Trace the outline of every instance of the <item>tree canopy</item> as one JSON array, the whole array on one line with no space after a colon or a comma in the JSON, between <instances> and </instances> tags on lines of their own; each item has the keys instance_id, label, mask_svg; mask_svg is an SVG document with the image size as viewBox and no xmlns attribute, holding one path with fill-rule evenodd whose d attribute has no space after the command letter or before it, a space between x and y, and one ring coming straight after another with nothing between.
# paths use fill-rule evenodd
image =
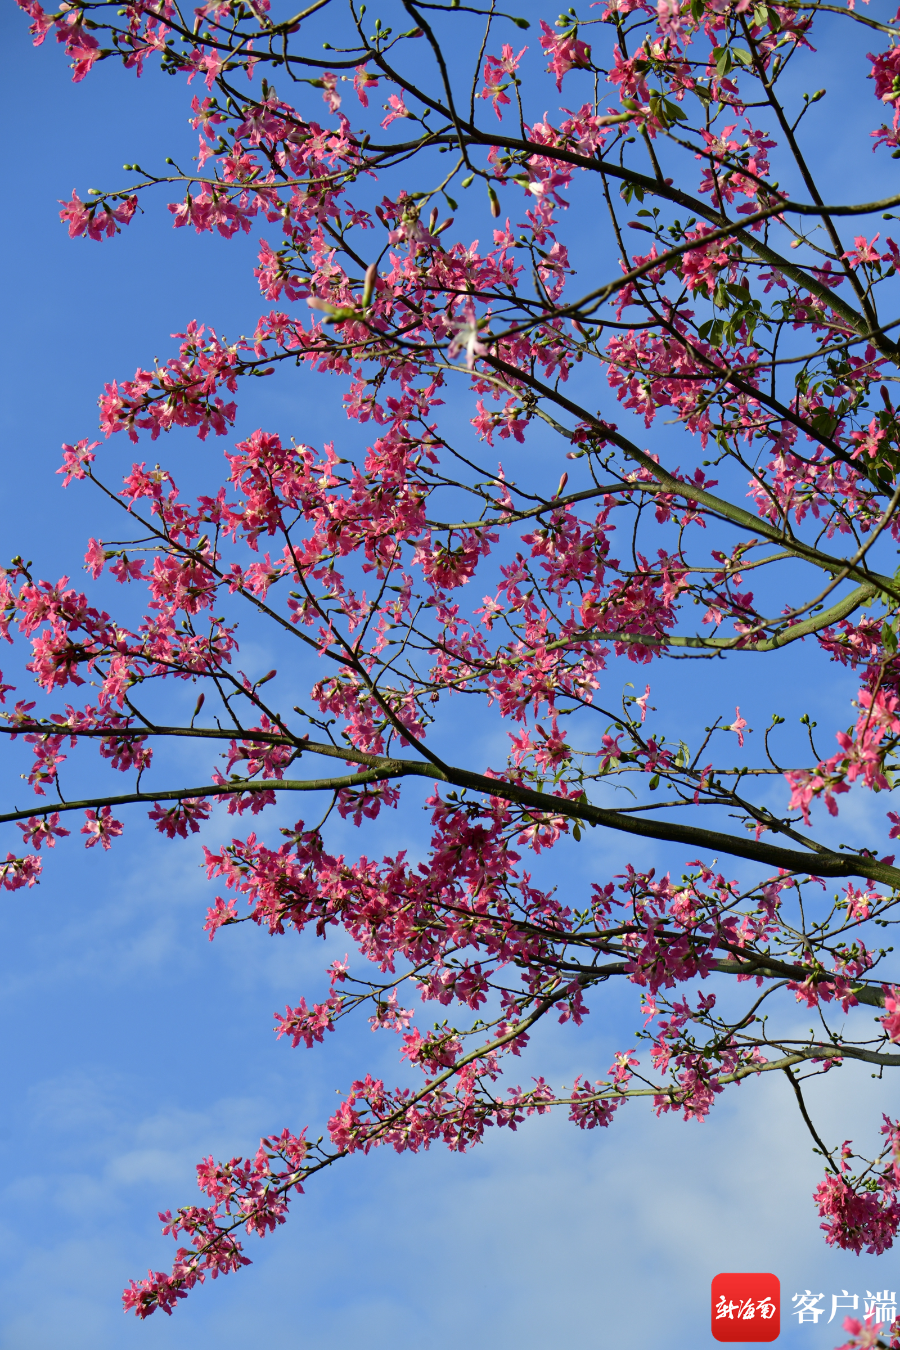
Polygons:
<instances>
[{"instance_id":1,"label":"tree canopy","mask_svg":"<svg viewBox=\"0 0 900 1350\"><path fill-rule=\"evenodd\" d=\"M262 236L255 275L267 305L253 333L230 341L196 318L167 359L110 379L99 400L101 434L63 447L62 481L120 507L122 539L87 539L85 592L17 556L0 575L2 635L22 653L33 684L0 683L12 784L24 749L33 802L1 816L16 844L0 868L6 890L37 885L48 846L113 848L135 806L169 839L201 835L212 812L232 814L239 836L204 857L222 891L207 913L208 936L248 919L273 934L344 932L358 955L329 965L326 989L277 1015L278 1035L309 1049L353 1014L399 1036L397 1083L370 1076L350 1084L332 1118L266 1134L255 1154L197 1167L204 1200L161 1216L178 1245L173 1268L132 1282L123 1299L140 1318L175 1306L197 1282L248 1264L241 1234L273 1231L316 1174L356 1151L471 1147L490 1125L515 1129L527 1115L561 1109L581 1129L610 1126L630 1098L701 1120L727 1087L775 1070L796 1102L825 1167L815 1198L827 1242L852 1251L885 1252L900 1226L900 1121L884 1116L861 1145L824 1140L803 1095L807 1077L900 1067L900 999L883 930L898 921L900 815L868 796L893 790L900 736L900 438L897 289L889 160L900 157L900 24L880 7L717 0L607 0L556 18L505 14L491 5L390 0L378 18L352 0L319 0L298 14L268 0L212 0L188 11L173 0L77 0L48 15L36 0L20 0L35 40L63 42L77 81L111 59L148 78L184 78L199 152L191 162L125 167L125 184L70 197L60 213L71 237L110 241L163 193L176 228ZM348 421L321 447L302 442L302 427L269 425L234 443L238 387L285 365L339 383ZM527 1044L542 1019L576 1029L624 984L634 985L634 1031L610 1066L591 1064L568 1086L546 1081ZM178 463L116 470L108 437L146 446L176 427L227 440L222 476L183 496ZM842 101L871 111L859 148L886 172L880 200L841 200L826 142ZM336 818L365 828L402 799L421 840L415 854L347 857L328 840ZM784 721L785 683L821 688L846 675L858 690L847 726ZM584 836L627 839L632 863L599 873L583 894L562 869ZM671 690L687 671L720 704L691 718ZM772 719L752 735L739 704L749 666ZM277 652L278 668L243 669L242 632ZM848 42L838 89L812 91L829 52ZM265 837L264 811L289 800L303 817ZM104 573L123 585L118 616L90 596ZM845 809L851 791L879 843L864 848ZM665 874L645 864L646 841L670 845ZM183 683L197 687L192 716L178 718ZM184 745L204 773L184 781Z\"/></svg>"}]
</instances>

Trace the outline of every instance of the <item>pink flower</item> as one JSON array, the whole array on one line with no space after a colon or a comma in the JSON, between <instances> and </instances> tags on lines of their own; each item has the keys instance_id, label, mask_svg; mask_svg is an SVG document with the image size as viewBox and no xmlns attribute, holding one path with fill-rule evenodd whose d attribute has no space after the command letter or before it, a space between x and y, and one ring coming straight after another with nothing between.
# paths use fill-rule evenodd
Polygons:
<instances>
[{"instance_id":1,"label":"pink flower","mask_svg":"<svg viewBox=\"0 0 900 1350\"><path fill-rule=\"evenodd\" d=\"M572 68L590 68L591 60L591 50L589 45L573 36L558 36L542 19L540 23L541 29L540 44L551 58L547 69L556 76L557 89L561 90L563 76Z\"/></svg>"},{"instance_id":2,"label":"pink flower","mask_svg":"<svg viewBox=\"0 0 900 1350\"><path fill-rule=\"evenodd\" d=\"M68 837L70 832L59 825L59 812L54 812L49 817L30 817L27 823L19 822L19 827L23 833L23 843L29 843L40 851L42 843L46 842L49 848L55 847L55 837Z\"/></svg>"},{"instance_id":3,"label":"pink flower","mask_svg":"<svg viewBox=\"0 0 900 1350\"><path fill-rule=\"evenodd\" d=\"M116 561L110 568L110 572L120 584L137 580L145 580L143 573L144 559L129 560L123 556Z\"/></svg>"},{"instance_id":4,"label":"pink flower","mask_svg":"<svg viewBox=\"0 0 900 1350\"><path fill-rule=\"evenodd\" d=\"M90 573L95 580L101 575L106 561L105 554L101 541L91 538L89 542L89 547L84 560L85 567Z\"/></svg>"},{"instance_id":5,"label":"pink flower","mask_svg":"<svg viewBox=\"0 0 900 1350\"><path fill-rule=\"evenodd\" d=\"M35 0L18 0L20 7L33 19L29 30L34 36L32 45L37 46L42 44L48 32L54 25L54 17L46 15L41 5Z\"/></svg>"},{"instance_id":6,"label":"pink flower","mask_svg":"<svg viewBox=\"0 0 900 1350\"><path fill-rule=\"evenodd\" d=\"M465 350L467 369L474 370L476 357L488 355L488 350L479 339L481 328L475 316L474 308L469 301L464 319L455 321L456 331L448 347L448 356L452 361L460 351Z\"/></svg>"},{"instance_id":7,"label":"pink flower","mask_svg":"<svg viewBox=\"0 0 900 1350\"><path fill-rule=\"evenodd\" d=\"M900 990L892 986L884 986L885 1002L885 1016L879 1019L891 1041L900 1042Z\"/></svg>"},{"instance_id":8,"label":"pink flower","mask_svg":"<svg viewBox=\"0 0 900 1350\"><path fill-rule=\"evenodd\" d=\"M736 720L731 724L725 727L724 729L733 731L737 734L740 748L744 746L744 737L743 733L747 726L746 720L741 717L739 708L736 708Z\"/></svg>"},{"instance_id":9,"label":"pink flower","mask_svg":"<svg viewBox=\"0 0 900 1350\"><path fill-rule=\"evenodd\" d=\"M11 891L26 887L32 887L39 882L42 865L41 860L35 855L26 855L20 858L11 853L7 853L5 861L0 861L0 887Z\"/></svg>"},{"instance_id":10,"label":"pink flower","mask_svg":"<svg viewBox=\"0 0 900 1350\"><path fill-rule=\"evenodd\" d=\"M209 941L213 940L218 929L222 926L238 922L238 916L235 901L232 899L226 902L222 897L217 897L214 907L208 909L206 922L203 927L209 934Z\"/></svg>"},{"instance_id":11,"label":"pink flower","mask_svg":"<svg viewBox=\"0 0 900 1350\"><path fill-rule=\"evenodd\" d=\"M99 842L105 851L111 847L111 839L120 835L123 830L122 822L112 818L110 805L101 806L99 813L90 808L86 812L86 821L80 832L88 836L85 847L90 848L94 846Z\"/></svg>"},{"instance_id":12,"label":"pink flower","mask_svg":"<svg viewBox=\"0 0 900 1350\"><path fill-rule=\"evenodd\" d=\"M78 198L77 193L73 190L71 200L62 204L64 209L60 212L60 219L64 222L68 222L69 236L73 238L79 236L85 232L89 218L89 213L85 204Z\"/></svg>"},{"instance_id":13,"label":"pink flower","mask_svg":"<svg viewBox=\"0 0 900 1350\"><path fill-rule=\"evenodd\" d=\"M484 88L478 96L483 99L491 99L497 118L502 119L501 105L507 105L511 102L505 91L509 86L509 77L513 77L523 54L528 48L523 48L516 57L510 45L504 44L501 58L488 55L484 67Z\"/></svg>"},{"instance_id":14,"label":"pink flower","mask_svg":"<svg viewBox=\"0 0 900 1350\"><path fill-rule=\"evenodd\" d=\"M225 62L225 57L217 50L196 49L192 54L191 59L192 70L188 77L189 84L198 71L206 71L206 86L210 90Z\"/></svg>"},{"instance_id":15,"label":"pink flower","mask_svg":"<svg viewBox=\"0 0 900 1350\"><path fill-rule=\"evenodd\" d=\"M73 478L82 479L86 477L86 468L95 458L94 451L99 443L95 442L88 443L86 438L73 445L63 445L63 467L57 470L57 474L65 474L63 486L67 487Z\"/></svg>"},{"instance_id":16,"label":"pink flower","mask_svg":"<svg viewBox=\"0 0 900 1350\"><path fill-rule=\"evenodd\" d=\"M842 257L848 260L851 267L855 268L864 263L876 263L882 261L882 256L875 247L876 243L881 233L874 235L871 241L867 241L865 236L856 236L854 240L855 249L844 253Z\"/></svg>"},{"instance_id":17,"label":"pink flower","mask_svg":"<svg viewBox=\"0 0 900 1350\"><path fill-rule=\"evenodd\" d=\"M377 87L379 81L378 77L369 72L366 65L361 65L355 68L353 83L354 89L362 106L367 108L369 106L367 90Z\"/></svg>"},{"instance_id":18,"label":"pink flower","mask_svg":"<svg viewBox=\"0 0 900 1350\"><path fill-rule=\"evenodd\" d=\"M157 830L171 839L177 835L186 839L189 829L193 834L199 831L201 823L208 819L211 809L210 804L202 799L185 798L167 808L156 802L148 815L150 820L154 821Z\"/></svg>"},{"instance_id":19,"label":"pink flower","mask_svg":"<svg viewBox=\"0 0 900 1350\"><path fill-rule=\"evenodd\" d=\"M323 88L323 98L331 112L336 112L339 108L341 104L341 97L337 90L337 75L332 71L325 72L322 78Z\"/></svg>"},{"instance_id":20,"label":"pink flower","mask_svg":"<svg viewBox=\"0 0 900 1350\"><path fill-rule=\"evenodd\" d=\"M73 82L79 82L85 78L100 55L99 44L91 35L84 33L80 25L76 25L71 31L71 35L66 44L66 53L72 56Z\"/></svg>"},{"instance_id":21,"label":"pink flower","mask_svg":"<svg viewBox=\"0 0 900 1350\"><path fill-rule=\"evenodd\" d=\"M381 122L381 127L386 129L391 123L399 118L404 118L412 116L405 107L403 92L398 95L394 94L390 95L388 103L384 105L387 115Z\"/></svg>"}]
</instances>

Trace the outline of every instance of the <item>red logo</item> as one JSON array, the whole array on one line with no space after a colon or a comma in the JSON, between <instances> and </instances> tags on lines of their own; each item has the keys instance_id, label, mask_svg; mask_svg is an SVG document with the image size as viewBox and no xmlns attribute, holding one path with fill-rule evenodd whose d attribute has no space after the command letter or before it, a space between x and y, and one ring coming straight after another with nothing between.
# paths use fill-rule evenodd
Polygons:
<instances>
[{"instance_id":1,"label":"red logo","mask_svg":"<svg viewBox=\"0 0 900 1350\"><path fill-rule=\"evenodd\" d=\"M722 1273L713 1277L711 1293L711 1325L713 1338L720 1342L768 1342L776 1340L780 1333L780 1281L772 1273Z\"/></svg>"}]
</instances>

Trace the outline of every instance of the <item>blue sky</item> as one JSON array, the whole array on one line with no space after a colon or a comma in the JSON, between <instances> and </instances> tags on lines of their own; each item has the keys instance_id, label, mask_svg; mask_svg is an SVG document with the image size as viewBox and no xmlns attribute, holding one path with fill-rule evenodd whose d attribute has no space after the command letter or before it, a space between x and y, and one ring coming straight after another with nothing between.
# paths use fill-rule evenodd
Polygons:
<instances>
[{"instance_id":1,"label":"blue sky","mask_svg":"<svg viewBox=\"0 0 900 1350\"><path fill-rule=\"evenodd\" d=\"M7 1350L246 1345L250 1337L274 1350L330 1350L360 1341L373 1349L498 1345L660 1343L673 1350L709 1345L708 1281L718 1270L774 1270L787 1296L807 1287L829 1293L900 1286L896 1255L856 1259L825 1248L810 1199L820 1168L783 1085L765 1080L729 1093L705 1124L684 1125L634 1105L607 1131L582 1134L560 1120L531 1120L515 1135L498 1133L470 1155L373 1156L349 1161L314 1183L281 1232L248 1248L255 1265L194 1294L173 1318L124 1319L117 1300L127 1278L170 1264L172 1244L160 1236L155 1212L193 1199L198 1158L252 1152L260 1133L325 1121L339 1089L368 1069L392 1077L393 1042L361 1025L311 1052L292 1051L272 1034L272 1013L321 987L321 969L346 947L268 938L246 924L208 943L201 924L213 891L203 879L196 842L168 844L136 817L115 851L57 850L40 888L4 897L0 909L0 1007L5 1108L0 1116L0 1348ZM141 82L111 66L73 87L59 51L30 49L23 18L8 5L1 16L14 130L7 146L7 209L2 218L4 285L2 437L5 491L0 553L32 557L41 576L78 575L87 536L113 530L102 505L87 492L59 488L59 445L93 433L101 384L171 350L169 335L196 317L231 335L251 330L262 307L251 271L256 238L229 242L172 231L161 200L119 238L101 246L69 239L57 220L57 198L119 182L122 162L155 163L186 139L184 83L149 75ZM564 1082L578 1071L601 1072L632 1034L635 990L618 991L575 1037L567 1027L542 1031L527 1069ZM261 425L317 444L337 433L338 387L278 376L241 394L240 431ZM735 674L737 695L749 715L811 710L821 723L848 721L852 682L828 670L828 684L810 685L801 653L767 665L766 683L746 667ZM826 1136L871 1135L880 1111L900 1112L897 1088L847 1070L817 1084L812 1093ZM590 833L579 850L560 851L561 883L579 893L635 856L624 842ZM697 724L720 695L710 668L682 664L665 673L667 704ZM875 183L875 161L852 154L851 118L825 126L840 190L865 196ZM419 821L408 811L379 821L377 843L340 826L337 839L345 849L418 847ZM217 473L223 444L183 439L138 455L184 465L184 474ZM838 1343L834 1327L784 1327L783 1342L816 1350ZM884 813L854 799L844 812L866 838ZM506 740L485 724L477 753L485 758ZM844 47L821 53L828 73L839 77ZM263 668L270 652L251 643L244 654ZM640 860L665 866L669 854L650 846ZM442 734L457 737L465 724L458 714ZM228 825L217 821L207 838L225 839ZM123 443L110 451L126 464L131 452Z\"/></svg>"}]
</instances>

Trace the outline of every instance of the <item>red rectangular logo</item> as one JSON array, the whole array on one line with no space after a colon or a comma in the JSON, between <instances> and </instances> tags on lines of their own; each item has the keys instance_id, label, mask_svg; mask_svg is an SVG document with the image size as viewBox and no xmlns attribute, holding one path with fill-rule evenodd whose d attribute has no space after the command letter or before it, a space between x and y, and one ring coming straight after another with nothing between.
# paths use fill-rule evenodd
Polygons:
<instances>
[{"instance_id":1,"label":"red rectangular logo","mask_svg":"<svg viewBox=\"0 0 900 1350\"><path fill-rule=\"evenodd\" d=\"M770 1273L722 1273L713 1277L711 1291L711 1325L713 1338L720 1342L768 1342L776 1340L780 1333L780 1283L778 1277Z\"/></svg>"}]
</instances>

